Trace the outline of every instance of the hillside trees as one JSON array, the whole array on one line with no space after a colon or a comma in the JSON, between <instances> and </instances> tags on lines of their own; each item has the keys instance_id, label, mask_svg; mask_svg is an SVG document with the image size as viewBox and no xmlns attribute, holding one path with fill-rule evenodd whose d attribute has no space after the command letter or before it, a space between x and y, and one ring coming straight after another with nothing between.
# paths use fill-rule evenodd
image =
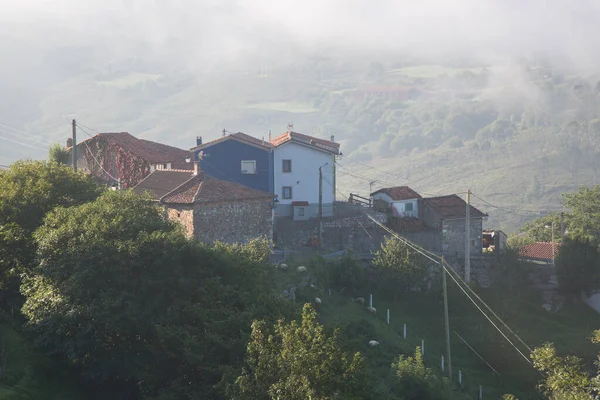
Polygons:
<instances>
[{"instance_id":1,"label":"hillside trees","mask_svg":"<svg viewBox=\"0 0 600 400\"><path fill-rule=\"evenodd\" d=\"M129 193L107 191L95 201L69 208L60 207L49 213L42 226L34 234L39 262L21 287L26 300L22 311L28 320L27 326L34 336L37 344L49 353L66 359L80 370L84 377L95 384L114 387L113 398L130 398L139 395L146 399L220 398L218 383L238 367L252 319L286 315L287 309L281 301L272 295L264 266L259 263L263 256L259 242L246 249L221 245L214 249L188 240L179 226L164 220L160 211L150 200Z\"/></svg>"},{"instance_id":2,"label":"hillside trees","mask_svg":"<svg viewBox=\"0 0 600 400\"><path fill-rule=\"evenodd\" d=\"M373 261L374 265L379 269L384 279L388 281L392 286L409 290L423 283L427 273L427 265L422 256L412 250L405 244L394 238L386 238L380 249L376 252Z\"/></svg>"},{"instance_id":3,"label":"hillside trees","mask_svg":"<svg viewBox=\"0 0 600 400\"><path fill-rule=\"evenodd\" d=\"M60 164L66 165L69 159L71 153L58 143L55 143L50 147L48 157L48 162L54 162Z\"/></svg>"},{"instance_id":4,"label":"hillside trees","mask_svg":"<svg viewBox=\"0 0 600 400\"><path fill-rule=\"evenodd\" d=\"M600 287L600 254L596 245L590 238L584 237L569 237L563 242L558 255L555 260L556 268L556 273L559 284L559 288L563 295L571 299L577 299L581 294L588 295L592 294L594 290Z\"/></svg>"},{"instance_id":5,"label":"hillside trees","mask_svg":"<svg viewBox=\"0 0 600 400\"><path fill-rule=\"evenodd\" d=\"M303 309L301 322L292 321L288 323L280 319L272 332L264 321L255 321L252 325L252 333L247 348L244 366L231 396L232 399L245 399L268 400L285 399L294 400L359 399L363 398L365 386L364 377L364 358L357 352L351 357L345 354L337 343L337 330L331 336L327 335L322 326L318 323L316 311L307 303Z\"/></svg>"},{"instance_id":6,"label":"hillside trees","mask_svg":"<svg viewBox=\"0 0 600 400\"><path fill-rule=\"evenodd\" d=\"M35 251L35 244L31 236L35 229L42 224L43 219L47 213L57 206L74 206L95 199L103 190L92 179L74 171L66 166L51 162L27 161L18 161L7 170L0 173L0 294L4 303L18 304L20 275L31 268Z\"/></svg>"}]
</instances>

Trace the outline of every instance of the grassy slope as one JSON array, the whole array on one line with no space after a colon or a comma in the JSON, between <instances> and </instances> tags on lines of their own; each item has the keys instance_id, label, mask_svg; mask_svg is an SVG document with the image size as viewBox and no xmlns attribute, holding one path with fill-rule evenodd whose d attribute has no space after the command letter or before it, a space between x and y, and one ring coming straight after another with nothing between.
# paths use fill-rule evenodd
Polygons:
<instances>
[{"instance_id":1,"label":"grassy slope","mask_svg":"<svg viewBox=\"0 0 600 400\"><path fill-rule=\"evenodd\" d=\"M62 367L58 367L33 348L32 344L8 324L1 324L0 333L6 336L7 352L7 369L0 378L0 399L7 400L81 400L90 398L83 389L76 386L76 377Z\"/></svg>"},{"instance_id":2,"label":"grassy slope","mask_svg":"<svg viewBox=\"0 0 600 400\"><path fill-rule=\"evenodd\" d=\"M298 295L297 304L310 300L315 296L322 297L323 303L319 311L322 322L329 328L335 327L373 325L369 335L355 338L345 344L365 355L368 363L380 377L378 385L385 386L389 383L390 366L400 353L411 354L425 339L425 361L437 374L440 370L440 359L445 350L442 297L440 293L403 293L395 303L385 293L374 288L367 288L359 292L353 293L332 291L332 296L309 289ZM502 394L513 393L521 399L536 399L540 397L535 388L541 377L502 337L463 295L449 282L449 308L451 332L452 361L455 380L459 369L463 371L464 393L474 397L479 385L483 385L485 398L500 398ZM526 343L533 348L547 342L554 342L561 353L574 353L592 363L598 350L588 339L592 331L600 327L600 316L587 306L581 305L572 306L555 313L549 313L541 307L541 301L535 296L514 302L507 302L506 296L491 289L479 293L487 302ZM274 271L274 278L282 289L301 279L295 271L295 264L290 262L290 271ZM368 293L373 293L377 316L370 315L359 305L350 301L351 296L363 296L368 299ZM496 374L457 337L455 331L489 363L500 374ZM368 340L379 340L381 345L372 349L367 346ZM385 310L390 309L390 326L385 323ZM403 324L407 324L407 340L402 337ZM525 355L530 355L523 345L519 345Z\"/></svg>"},{"instance_id":3,"label":"grassy slope","mask_svg":"<svg viewBox=\"0 0 600 400\"><path fill-rule=\"evenodd\" d=\"M333 132L342 143L342 151L348 155L352 149L344 146L345 135L335 127L343 122L342 116L332 117L318 106L318 100L353 89L365 82L364 71L352 70L351 65L337 68L322 80L310 67L300 71L290 69L274 70L266 77L242 72L205 75L193 78L182 76L174 78L162 75L132 72L124 77L96 79L93 73L80 75L46 88L45 100L39 104L41 117L34 121L24 121L23 127L29 132L43 132L45 136L63 143L70 132L69 124L74 112L81 123L102 131L129 131L139 136L186 148L194 145L194 136L202 136L206 142L219 136L222 129L247 132L258 137L267 137L269 130L275 135L283 132L290 121L298 131L319 134L322 129L327 135ZM541 210L558 208L560 204L560 193L575 190L578 185L595 183L591 170L582 170L578 179L574 179L559 159L544 149L551 138L542 138L534 131L513 138L506 144L493 143L492 152L476 152L466 142L463 147L453 149L445 146L426 152L415 152L406 156L376 160L366 164L398 175L392 176L346 160L341 161L352 173L380 181L375 188L392 184L408 184L425 194L445 194L465 191L467 187L488 201L510 211L491 207L473 198L474 203L490 214L489 226L513 231ZM433 65L423 65L390 70L384 78L385 84L399 84L405 77L426 79L445 74L455 74L468 69L455 69ZM535 174L541 182L540 158L544 153L548 154L547 178L543 183L542 201L532 204L523 195ZM4 143L0 151L0 164L6 164L18 157L46 157L42 149L21 148L17 144ZM338 181L338 196L342 197L351 191L367 194L369 182L346 175L340 169ZM404 174L410 170L410 178Z\"/></svg>"}]
</instances>

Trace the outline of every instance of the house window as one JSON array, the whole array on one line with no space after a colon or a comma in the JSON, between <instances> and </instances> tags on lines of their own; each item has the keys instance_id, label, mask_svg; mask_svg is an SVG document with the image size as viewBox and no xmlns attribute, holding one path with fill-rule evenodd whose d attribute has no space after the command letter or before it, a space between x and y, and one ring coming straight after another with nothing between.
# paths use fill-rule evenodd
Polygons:
<instances>
[{"instance_id":1,"label":"house window","mask_svg":"<svg viewBox=\"0 0 600 400\"><path fill-rule=\"evenodd\" d=\"M292 187L288 187L282 187L282 198L285 199L291 199L292 197Z\"/></svg>"},{"instance_id":2,"label":"house window","mask_svg":"<svg viewBox=\"0 0 600 400\"><path fill-rule=\"evenodd\" d=\"M292 161L290 160L282 160L283 165L282 166L282 172L285 173L290 173L292 168Z\"/></svg>"},{"instance_id":3,"label":"house window","mask_svg":"<svg viewBox=\"0 0 600 400\"><path fill-rule=\"evenodd\" d=\"M241 163L241 173L244 174L256 174L256 161L254 160L242 160Z\"/></svg>"},{"instance_id":4,"label":"house window","mask_svg":"<svg viewBox=\"0 0 600 400\"><path fill-rule=\"evenodd\" d=\"M412 212L413 210L413 204L412 202L410 203L406 203L405 206L405 212Z\"/></svg>"},{"instance_id":5,"label":"house window","mask_svg":"<svg viewBox=\"0 0 600 400\"><path fill-rule=\"evenodd\" d=\"M303 208L298 208L298 216L300 217L304 217L305 213L305 209L302 207Z\"/></svg>"}]
</instances>

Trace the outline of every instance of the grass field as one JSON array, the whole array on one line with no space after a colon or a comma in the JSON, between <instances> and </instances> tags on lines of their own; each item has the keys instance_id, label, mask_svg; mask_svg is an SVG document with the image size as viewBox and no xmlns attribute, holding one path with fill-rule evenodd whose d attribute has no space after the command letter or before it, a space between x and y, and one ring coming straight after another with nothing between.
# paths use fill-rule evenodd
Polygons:
<instances>
[{"instance_id":1,"label":"grass field","mask_svg":"<svg viewBox=\"0 0 600 400\"><path fill-rule=\"evenodd\" d=\"M251 104L246 106L247 109L253 109L273 111L293 113L310 113L318 111L318 109L316 109L309 104L292 102L276 102L272 103L267 103Z\"/></svg>"},{"instance_id":2,"label":"grass field","mask_svg":"<svg viewBox=\"0 0 600 400\"><path fill-rule=\"evenodd\" d=\"M0 377L0 400L84 400L90 398L83 389L74 384L78 379L73 373L61 365L57 365L34 349L31 343L7 323L0 324L0 335L6 336L7 356L7 369Z\"/></svg>"},{"instance_id":3,"label":"grass field","mask_svg":"<svg viewBox=\"0 0 600 400\"><path fill-rule=\"evenodd\" d=\"M301 291L297 298L297 306L318 296L324 301L319 310L321 322L329 328L340 327L352 332L364 332L358 336L345 339L353 351L361 351L365 356L369 365L376 370L381 381L377 385L388 385L391 363L401 354L411 355L424 339L426 364L438 374L441 369L441 357L445 352L445 344L442 297L440 291L425 293L405 292L394 302L391 296L373 286L356 292L332 290L332 295L307 288ZM474 398L480 384L483 388L484 398L499 398L506 393L516 394L521 400L541 398L535 387L542 377L489 323L459 290L449 283L449 306L453 375L456 384L458 370L462 370L463 382L462 392ZM559 352L575 354L592 363L598 350L588 339L594 329L600 328L600 316L586 305L574 305L555 313L550 313L541 307L541 301L535 292L518 301L507 302L505 295L493 289L482 290L480 294L498 315L532 348L539 346L546 342L554 342ZM274 278L283 288L301 279L295 270L296 263L291 262L288 272L274 271ZM362 296L368 301L369 293L373 293L373 304L377 309L377 316L369 315L363 307L349 300L355 296ZM513 337L512 341L528 357L530 352ZM367 347L368 340L377 340L382 344L374 348ZM385 323L386 309L390 309L390 325ZM407 324L407 340L403 338L403 324ZM319 268L302 261L309 269ZM458 337L456 333L466 341L473 351Z\"/></svg>"}]
</instances>

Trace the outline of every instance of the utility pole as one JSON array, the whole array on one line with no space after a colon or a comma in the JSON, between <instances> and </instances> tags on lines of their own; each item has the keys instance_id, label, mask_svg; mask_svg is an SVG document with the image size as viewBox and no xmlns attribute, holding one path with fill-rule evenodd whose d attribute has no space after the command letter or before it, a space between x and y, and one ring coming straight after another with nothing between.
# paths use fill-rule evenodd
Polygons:
<instances>
[{"instance_id":1,"label":"utility pole","mask_svg":"<svg viewBox=\"0 0 600 400\"><path fill-rule=\"evenodd\" d=\"M74 118L72 121L72 164L74 171L77 171L77 155L76 144L77 146L76 137L76 121Z\"/></svg>"},{"instance_id":2,"label":"utility pole","mask_svg":"<svg viewBox=\"0 0 600 400\"><path fill-rule=\"evenodd\" d=\"M448 376L452 381L452 368L451 357L450 336L448 308L447 284L446 277L446 269L444 257L442 256L441 260L443 283L444 311L445 325L446 347L446 354L448 365Z\"/></svg>"},{"instance_id":3,"label":"utility pole","mask_svg":"<svg viewBox=\"0 0 600 400\"><path fill-rule=\"evenodd\" d=\"M320 166L319 169L319 200L318 209L319 229L319 246L322 247L322 166Z\"/></svg>"},{"instance_id":4,"label":"utility pole","mask_svg":"<svg viewBox=\"0 0 600 400\"><path fill-rule=\"evenodd\" d=\"M467 189L466 196L466 211L465 242L465 282L468 283L470 282L471 271L470 264L471 259L470 258L470 198L470 189Z\"/></svg>"}]
</instances>

